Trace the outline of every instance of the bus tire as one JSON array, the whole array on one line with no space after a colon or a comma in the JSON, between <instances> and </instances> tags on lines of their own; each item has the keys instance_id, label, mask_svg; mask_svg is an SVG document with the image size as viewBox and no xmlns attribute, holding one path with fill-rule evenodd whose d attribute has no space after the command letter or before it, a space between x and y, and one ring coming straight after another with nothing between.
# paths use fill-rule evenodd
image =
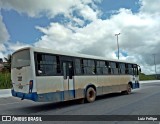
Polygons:
<instances>
[{"instance_id":1,"label":"bus tire","mask_svg":"<svg viewBox=\"0 0 160 124\"><path fill-rule=\"evenodd\" d=\"M127 86L127 90L126 91L122 91L122 94L128 95L131 94L131 88L132 90L131 84L128 84Z\"/></svg>"},{"instance_id":2,"label":"bus tire","mask_svg":"<svg viewBox=\"0 0 160 124\"><path fill-rule=\"evenodd\" d=\"M86 101L90 103L95 101L96 97L96 92L94 88L93 87L89 87L86 92Z\"/></svg>"}]
</instances>

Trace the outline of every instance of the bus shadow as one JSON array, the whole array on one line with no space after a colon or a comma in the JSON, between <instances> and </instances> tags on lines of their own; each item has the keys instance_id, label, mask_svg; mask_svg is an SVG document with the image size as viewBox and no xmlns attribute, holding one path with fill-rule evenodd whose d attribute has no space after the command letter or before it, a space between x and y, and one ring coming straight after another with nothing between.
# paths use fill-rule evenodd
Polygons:
<instances>
[{"instance_id":1,"label":"bus shadow","mask_svg":"<svg viewBox=\"0 0 160 124\"><path fill-rule=\"evenodd\" d=\"M119 93L111 93L98 96L96 99L97 100L107 99L115 97L123 96L123 94L118 92Z\"/></svg>"},{"instance_id":2,"label":"bus shadow","mask_svg":"<svg viewBox=\"0 0 160 124\"><path fill-rule=\"evenodd\" d=\"M27 114L26 112L31 113L38 113L38 114L42 112L46 112L52 110L56 110L69 107L70 106L78 105L80 103L76 102L78 100L71 100L69 101L62 102L52 103L37 103L39 104L35 103L34 102L34 106L32 103L32 106L30 106L24 107L20 109L21 111L22 113L22 111L26 113Z\"/></svg>"},{"instance_id":3,"label":"bus shadow","mask_svg":"<svg viewBox=\"0 0 160 124\"><path fill-rule=\"evenodd\" d=\"M55 103L37 103L39 104L38 106L36 102L35 104L34 102L34 105L21 108L21 112L24 111L22 112L26 112L28 111L30 113L38 113L43 111L46 112L50 110L56 110L69 107L71 106L82 105L84 105L80 103L79 100L72 100L68 101ZM102 95L97 97L96 100L97 101L98 101L115 97L124 96L120 93L109 93L111 94ZM86 103L85 103L83 104L88 104Z\"/></svg>"}]
</instances>

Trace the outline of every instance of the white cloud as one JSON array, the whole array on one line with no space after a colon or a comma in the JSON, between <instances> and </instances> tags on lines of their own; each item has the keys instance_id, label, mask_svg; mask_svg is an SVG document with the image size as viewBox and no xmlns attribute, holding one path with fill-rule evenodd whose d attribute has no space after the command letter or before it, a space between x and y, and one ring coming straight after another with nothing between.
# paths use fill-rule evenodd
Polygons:
<instances>
[{"instance_id":1,"label":"white cloud","mask_svg":"<svg viewBox=\"0 0 160 124\"><path fill-rule=\"evenodd\" d=\"M4 50L0 51L0 58L4 58L5 57L9 55L7 54L11 54L15 51L19 49L24 47L28 47L32 45L22 43L18 41L16 43L8 42L5 43L5 47L2 43L2 45L0 45L0 50L1 48Z\"/></svg>"},{"instance_id":2,"label":"white cloud","mask_svg":"<svg viewBox=\"0 0 160 124\"><path fill-rule=\"evenodd\" d=\"M32 45L22 43L18 41L15 43L8 42L6 43L7 47L6 54L10 54L19 49L24 47L28 47Z\"/></svg>"},{"instance_id":3,"label":"white cloud","mask_svg":"<svg viewBox=\"0 0 160 124\"><path fill-rule=\"evenodd\" d=\"M25 13L29 16L32 17L38 17L44 15L49 16L47 17L52 18L59 14L62 14L67 17L70 17L73 11L79 9L80 13L85 15L84 16L84 17L95 18L96 15L95 14L90 8L87 4L91 4L94 5L94 2L91 0L66 0L68 1L60 0L33 0L28 0L24 2L25 1L19 0L13 0L15 1L7 0L1 0L0 3L0 8L6 9L8 10L12 9L15 10L20 13ZM98 0L94 0L96 1ZM82 14L81 16L83 16ZM85 10L82 10L83 9ZM95 17L92 17L93 16Z\"/></svg>"},{"instance_id":4,"label":"white cloud","mask_svg":"<svg viewBox=\"0 0 160 124\"><path fill-rule=\"evenodd\" d=\"M87 20L92 20L96 19L99 11L98 10L94 11L87 5L90 4L95 7L97 6L93 3L95 2L99 2L101 1L94 0L94 2L91 0L69 0L65 1L63 0L59 0L58 2L55 0L33 0L35 1L29 0L25 1L17 0L12 1L8 0L1 0L0 3L0 9L10 10L14 10L21 14L26 14L31 17L37 17L44 16L44 15L50 18L54 18L56 15L61 14L70 19L71 21L76 23L77 24L69 23L72 25L78 26L77 25L83 26L84 24L84 20L81 19L76 17L73 13L76 10L79 15L79 16L83 17ZM56 31L52 32L52 28L47 32L52 34L55 33L54 38L61 42L65 39L63 38L67 38L68 33L71 32L71 31L59 26L59 28L57 25ZM1 30L0 39L0 44L1 52L3 49L6 53L6 49L3 43L9 40L9 36L4 24L2 21L2 16L0 16L0 26ZM7 49L11 51L15 49L16 50L20 45L25 46L19 43L21 42L17 42L15 45L8 43L8 48ZM37 29L41 30L43 29L37 26ZM41 38L44 39L45 39L45 37ZM44 31L44 33L48 33L46 32ZM70 42L70 46L72 46ZM51 40L53 38L52 36ZM86 10L81 10L84 9ZM66 34L65 32L66 30Z\"/></svg>"},{"instance_id":5,"label":"white cloud","mask_svg":"<svg viewBox=\"0 0 160 124\"><path fill-rule=\"evenodd\" d=\"M81 5L83 6L79 6L78 9L80 9L80 13L79 11L80 15L82 15L85 20L92 20L90 21L95 20L96 20L98 15L99 11L95 11L87 5Z\"/></svg>"},{"instance_id":6,"label":"white cloud","mask_svg":"<svg viewBox=\"0 0 160 124\"><path fill-rule=\"evenodd\" d=\"M3 23L3 19L1 15L0 16L0 31L1 29L0 34L0 44L2 44L8 40L9 39L9 35L6 28L5 24Z\"/></svg>"},{"instance_id":7,"label":"white cloud","mask_svg":"<svg viewBox=\"0 0 160 124\"><path fill-rule=\"evenodd\" d=\"M77 4L76 1L72 0L67 0L67 2L63 0L59 0L58 2L55 0L33 0L35 1L31 0L24 1L20 0L16 0L12 1L8 0L1 0L0 5L2 8L6 9L10 10L8 9L13 9L20 13L26 13L30 16L32 17L39 16L44 13L46 14L47 12L47 16L55 16L57 14L61 13L65 13L67 14L69 9L71 8L69 7L75 6Z\"/></svg>"},{"instance_id":8,"label":"white cloud","mask_svg":"<svg viewBox=\"0 0 160 124\"><path fill-rule=\"evenodd\" d=\"M159 8L160 0L140 0L140 2L142 5L141 10L140 8L140 12L145 13L152 14L150 15L155 14L159 14Z\"/></svg>"},{"instance_id":9,"label":"white cloud","mask_svg":"<svg viewBox=\"0 0 160 124\"><path fill-rule=\"evenodd\" d=\"M4 43L8 41L9 39L9 35L6 28L5 24L3 23L3 19L1 15L0 16L0 31L1 29L0 34L0 58L3 58L4 56L2 52L6 50L5 45L4 47Z\"/></svg>"},{"instance_id":10,"label":"white cloud","mask_svg":"<svg viewBox=\"0 0 160 124\"><path fill-rule=\"evenodd\" d=\"M4 45L5 44L0 44L0 52L7 50L6 49Z\"/></svg>"}]
</instances>

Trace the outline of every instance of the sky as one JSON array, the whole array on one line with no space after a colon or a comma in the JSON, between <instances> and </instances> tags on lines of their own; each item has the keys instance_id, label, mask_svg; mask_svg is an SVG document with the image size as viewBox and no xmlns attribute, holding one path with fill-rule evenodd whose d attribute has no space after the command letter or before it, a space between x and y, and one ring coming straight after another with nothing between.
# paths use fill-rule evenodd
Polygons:
<instances>
[{"instance_id":1,"label":"sky","mask_svg":"<svg viewBox=\"0 0 160 124\"><path fill-rule=\"evenodd\" d=\"M159 10L160 0L57 0L0 0L0 58L4 58L9 54L11 54L16 50L23 47L29 46L45 48L71 52L75 52L105 57L105 58L110 59L117 59L117 40L115 34L121 33L118 37L120 52L120 60L124 60L132 62L135 62L141 66L143 73L148 74L154 74L155 72L154 59L153 54L155 54L155 59L157 71L160 74L160 27L160 12Z\"/></svg>"}]
</instances>

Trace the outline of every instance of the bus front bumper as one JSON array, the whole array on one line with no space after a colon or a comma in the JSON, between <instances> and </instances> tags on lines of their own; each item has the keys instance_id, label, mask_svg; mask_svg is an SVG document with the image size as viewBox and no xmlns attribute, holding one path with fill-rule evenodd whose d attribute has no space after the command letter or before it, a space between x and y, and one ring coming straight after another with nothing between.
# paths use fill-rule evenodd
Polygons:
<instances>
[{"instance_id":1,"label":"bus front bumper","mask_svg":"<svg viewBox=\"0 0 160 124\"><path fill-rule=\"evenodd\" d=\"M37 101L38 97L37 93L35 92L31 93L27 93L17 92L12 89L12 91L11 89L12 96L20 98L23 100L23 99L27 99L35 101Z\"/></svg>"}]
</instances>

